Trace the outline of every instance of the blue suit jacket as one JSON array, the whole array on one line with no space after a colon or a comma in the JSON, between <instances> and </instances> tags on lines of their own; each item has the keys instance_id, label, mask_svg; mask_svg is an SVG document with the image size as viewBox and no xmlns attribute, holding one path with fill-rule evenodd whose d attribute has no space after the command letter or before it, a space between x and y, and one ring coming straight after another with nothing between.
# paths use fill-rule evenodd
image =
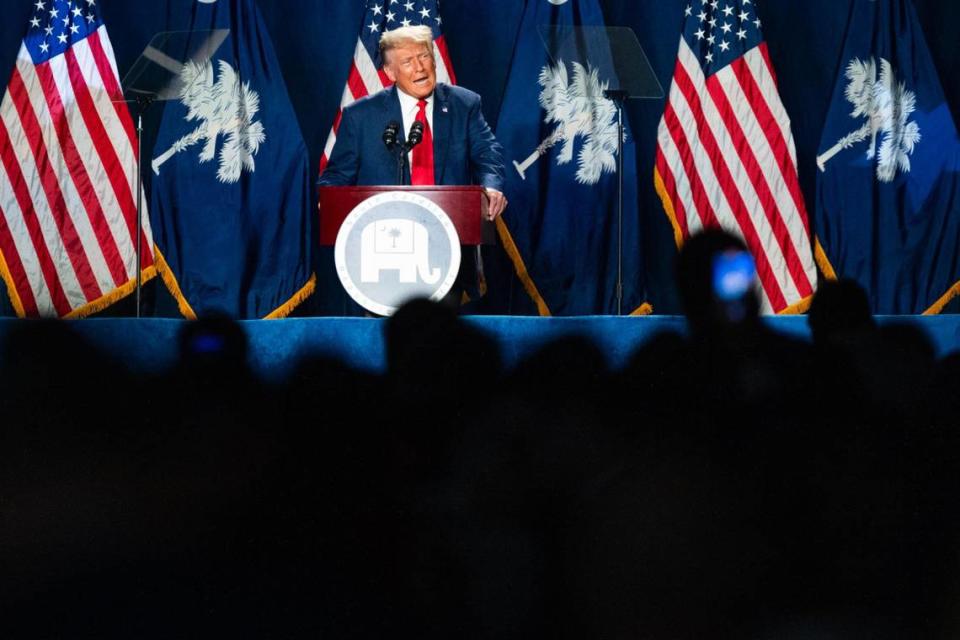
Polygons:
<instances>
[{"instance_id":1,"label":"blue suit jacket","mask_svg":"<svg viewBox=\"0 0 960 640\"><path fill-rule=\"evenodd\" d=\"M502 149L482 115L480 98L476 93L460 87L438 83L434 91L433 122L434 167L436 183L440 185L460 185L475 184L502 191L505 171ZM396 87L394 86L357 101L344 109L333 152L319 182L321 186L380 185L396 185L397 171L396 155L385 147L382 137L386 125L392 121L402 124L403 120Z\"/></svg>"}]
</instances>

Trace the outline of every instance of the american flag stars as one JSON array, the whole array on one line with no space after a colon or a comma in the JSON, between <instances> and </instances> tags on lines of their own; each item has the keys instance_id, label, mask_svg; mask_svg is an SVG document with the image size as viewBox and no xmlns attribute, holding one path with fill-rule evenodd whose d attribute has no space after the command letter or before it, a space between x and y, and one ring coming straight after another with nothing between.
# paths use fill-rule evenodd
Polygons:
<instances>
[{"instance_id":1,"label":"american flag stars","mask_svg":"<svg viewBox=\"0 0 960 640\"><path fill-rule=\"evenodd\" d=\"M760 33L760 19L751 13L752 8L750 0L700 0L700 12L695 14L693 5L689 4L683 9L684 21L684 36L707 72L711 73L725 66L748 50L760 44L762 37Z\"/></svg>"},{"instance_id":2,"label":"american flag stars","mask_svg":"<svg viewBox=\"0 0 960 640\"><path fill-rule=\"evenodd\" d=\"M754 12L751 0L700 0L699 12L695 13L694 4L688 4L684 10L685 21L684 36L693 51L696 52L701 64L708 73L715 72L761 42L760 21Z\"/></svg>"},{"instance_id":3,"label":"american flag stars","mask_svg":"<svg viewBox=\"0 0 960 640\"><path fill-rule=\"evenodd\" d=\"M99 28L102 23L97 11L95 0L38 0L34 3L35 11L29 22L29 29L24 42L35 64L39 64L66 51L72 44L78 42Z\"/></svg>"},{"instance_id":4,"label":"american flag stars","mask_svg":"<svg viewBox=\"0 0 960 640\"><path fill-rule=\"evenodd\" d=\"M425 25L430 26L436 29L441 23L440 17L433 11L429 7L436 3L421 0L419 8L417 2L411 1L402 2L398 0L372 0L367 6L364 22L368 35L377 34L377 39L383 32L402 27Z\"/></svg>"},{"instance_id":5,"label":"american flag stars","mask_svg":"<svg viewBox=\"0 0 960 640\"><path fill-rule=\"evenodd\" d=\"M380 36L386 31L402 27L424 25L433 28L435 38L439 36L441 23L436 0L370 0L366 5L366 10L363 21L365 34L362 38L364 45L377 67L380 65L378 46Z\"/></svg>"}]
</instances>

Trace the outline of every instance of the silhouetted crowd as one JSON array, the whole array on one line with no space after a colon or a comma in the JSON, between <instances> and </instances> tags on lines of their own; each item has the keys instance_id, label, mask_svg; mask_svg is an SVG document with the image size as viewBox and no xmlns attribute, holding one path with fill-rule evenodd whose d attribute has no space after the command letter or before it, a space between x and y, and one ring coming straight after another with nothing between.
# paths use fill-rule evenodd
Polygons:
<instances>
[{"instance_id":1,"label":"silhouetted crowd","mask_svg":"<svg viewBox=\"0 0 960 640\"><path fill-rule=\"evenodd\" d=\"M136 375L75 337L67 323L24 322L11 331L0 358L0 638L632 638L664 640L693 638L804 639L960 638L960 430L960 355L938 359L925 335L906 325L876 325L862 289L847 281L822 283L808 315L813 343L774 334L760 321L753 293L717 292L717 258L744 251L740 242L718 231L691 238L679 257L677 274L690 331L658 335L639 347L625 367L612 371L597 345L575 336L554 342L505 371L495 341L437 304L415 300L385 322L387 372L377 376L325 358L305 359L285 384L265 384L247 367L245 333L235 322L213 318L184 325L178 366L161 376Z\"/></svg>"}]
</instances>

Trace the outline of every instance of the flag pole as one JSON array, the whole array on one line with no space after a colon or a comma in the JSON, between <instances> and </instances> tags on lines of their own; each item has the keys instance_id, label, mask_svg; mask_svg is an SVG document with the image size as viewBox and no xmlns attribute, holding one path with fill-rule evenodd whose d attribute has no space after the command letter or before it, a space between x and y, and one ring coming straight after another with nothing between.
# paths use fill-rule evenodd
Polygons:
<instances>
[{"instance_id":1,"label":"flag pole","mask_svg":"<svg viewBox=\"0 0 960 640\"><path fill-rule=\"evenodd\" d=\"M142 278L141 274L142 256L142 202L143 194L141 169L142 157L143 107L143 103L138 99L137 136L137 164L136 168L137 212L136 265L135 263L136 275L135 316L138 320L141 316L141 298Z\"/></svg>"}]
</instances>

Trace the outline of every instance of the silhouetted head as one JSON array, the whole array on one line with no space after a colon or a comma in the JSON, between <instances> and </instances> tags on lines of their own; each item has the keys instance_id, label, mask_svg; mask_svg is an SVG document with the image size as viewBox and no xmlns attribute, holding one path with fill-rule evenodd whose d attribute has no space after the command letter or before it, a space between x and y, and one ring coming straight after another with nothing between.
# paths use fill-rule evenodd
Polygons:
<instances>
[{"instance_id":1,"label":"silhouetted head","mask_svg":"<svg viewBox=\"0 0 960 640\"><path fill-rule=\"evenodd\" d=\"M227 316L211 316L185 323L179 337L180 354L182 365L195 368L233 370L235 374L247 369L247 337L238 323Z\"/></svg>"},{"instance_id":2,"label":"silhouetted head","mask_svg":"<svg viewBox=\"0 0 960 640\"><path fill-rule=\"evenodd\" d=\"M850 336L855 334L872 332L875 327L866 292L857 282L848 279L822 281L819 285L808 312L808 321L815 343L821 344L844 335Z\"/></svg>"},{"instance_id":3,"label":"silhouetted head","mask_svg":"<svg viewBox=\"0 0 960 640\"><path fill-rule=\"evenodd\" d=\"M759 311L756 270L753 259L740 239L720 229L707 229L689 238L680 251L677 262L677 283L685 314L693 332L708 331L747 324L758 317Z\"/></svg>"},{"instance_id":4,"label":"silhouetted head","mask_svg":"<svg viewBox=\"0 0 960 640\"><path fill-rule=\"evenodd\" d=\"M493 342L459 318L454 311L438 303L425 299L416 299L404 304L385 324L386 357L388 373L394 384L402 387L413 386L450 390L458 385L484 381L489 384L499 372L500 365L499 354ZM476 388L470 388L470 393L476 393Z\"/></svg>"},{"instance_id":5,"label":"silhouetted head","mask_svg":"<svg viewBox=\"0 0 960 640\"><path fill-rule=\"evenodd\" d=\"M415 299L401 306L385 323L386 360L390 371L427 358L442 357L446 344L459 331L459 320L453 311L435 302L425 299Z\"/></svg>"}]
</instances>

